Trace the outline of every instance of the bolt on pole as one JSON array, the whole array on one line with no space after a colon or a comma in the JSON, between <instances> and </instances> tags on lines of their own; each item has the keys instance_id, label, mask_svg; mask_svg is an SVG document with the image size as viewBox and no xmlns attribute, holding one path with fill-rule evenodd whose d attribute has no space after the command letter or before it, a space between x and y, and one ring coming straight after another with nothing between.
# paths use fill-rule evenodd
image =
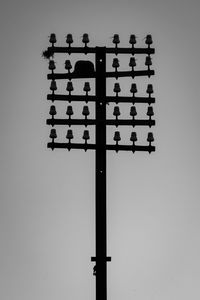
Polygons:
<instances>
[{"instance_id":1,"label":"bolt on pole","mask_svg":"<svg viewBox=\"0 0 200 300\"><path fill-rule=\"evenodd\" d=\"M106 132L107 126L132 126L130 127L146 126L150 128L155 125L153 108L151 104L155 103L155 98L152 96L153 92L153 88L152 84L148 84L146 89L147 97L136 96L137 91L137 87L135 82L131 84L130 92L133 96L120 96L121 89L119 82L115 82L113 91L115 96L106 95L106 78L112 78L131 77L134 81L137 76L146 76L149 78L154 74L154 70L151 70L152 61L150 56L156 51L150 46L153 43L151 35L147 35L145 43L148 47L140 48L135 48L136 38L132 33L129 42L132 46L128 48L123 48L119 47L120 40L118 34L114 34L113 39L115 46L110 48L104 47L88 47L89 39L88 33L83 35L82 40L84 47L72 47L73 39L72 34L68 34L66 38L67 47L56 47L55 44L57 42L55 34L51 34L49 41L52 45L43 52L43 56L49 60L49 69L51 72L47 77L51 82L50 89L52 93L47 95L47 100L54 101L76 102L95 103L95 116L93 119L88 117L90 113L87 104L83 108L83 119L73 118L73 107L68 104L66 114L69 118L61 119L55 117L57 113L55 105L51 105L49 113L51 118L47 120L47 124L53 126L75 126L79 125L90 126L95 126L95 143L89 143L90 135L88 130L84 130L83 135L84 143L72 143L74 137L72 128L68 129L66 136L67 142L54 142L57 138L56 128L52 128L50 134L51 141L46 146L51 149L72 149L95 150L95 155L96 171L95 212L96 228L95 232L96 244L96 256L92 257L90 261L95 262L93 273L96 278L96 300L107 300L107 262L111 261L111 257L107 257L107 219L106 196L106 156L107 150L117 151L130 151L134 153L138 151L154 152L156 147L151 144L154 142L153 132L148 132L147 139L148 145L137 145L138 138L135 130L131 134L129 144L121 144L121 140L120 131L115 131L113 140L116 144L109 144L106 140ZM75 64L73 73L71 72L72 66L70 60L65 60L65 68L68 73L55 73L56 66L53 59L55 53L65 53L69 55L76 53L81 53L86 55L90 53L95 55L95 66L91 61L83 60L78 60ZM129 66L132 70L124 71L117 71L120 66L118 58L114 58L112 66L115 70L107 72L106 67L106 54L124 54L131 55ZM71 94L74 90L72 79L95 78L95 95L88 95L91 90L89 82L85 82L83 90L86 95L77 95ZM109 120L106 116L107 105L109 102L118 104L131 103L130 114L131 118L125 119L118 118L121 115L119 106L115 106L113 114L114 118ZM142 119L137 118L137 110L135 105L136 103L147 104L147 114L148 118ZM147 55L145 61L146 70L135 70L136 64L135 54ZM68 93L64 94L56 93L57 89L56 80L64 80L68 80L66 89Z\"/></svg>"}]
</instances>

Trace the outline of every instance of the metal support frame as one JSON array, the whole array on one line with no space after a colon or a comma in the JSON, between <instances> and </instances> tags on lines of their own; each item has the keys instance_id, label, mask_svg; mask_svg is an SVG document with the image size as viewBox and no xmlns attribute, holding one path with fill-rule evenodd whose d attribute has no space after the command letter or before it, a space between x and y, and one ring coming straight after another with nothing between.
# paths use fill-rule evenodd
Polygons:
<instances>
[{"instance_id":1,"label":"metal support frame","mask_svg":"<svg viewBox=\"0 0 200 300\"><path fill-rule=\"evenodd\" d=\"M95 150L95 159L96 167L95 182L96 186L95 197L95 218L96 216L95 233L96 256L91 257L91 261L96 263L95 268L94 275L96 275L96 300L107 300L107 262L111 261L111 257L107 257L107 222L106 187L106 150L123 151L146 151L150 153L155 151L155 147L151 145L151 140L148 145L135 145L134 141L132 145L121 145L117 143L109 145L106 142L106 126L116 126L120 125L137 126L148 126L150 127L155 125L155 121L150 118L141 120L135 118L126 120L120 119L106 119L106 104L110 102L121 103L146 103L148 104L155 103L155 98L149 93L148 97L136 97L133 93L133 97L115 96L106 96L106 78L113 77L117 78L122 77L149 76L154 75L154 71L149 69L149 65L147 70L119 72L106 72L106 54L110 53L117 54L146 54L149 56L156 51L148 45L148 48L115 48L97 47L93 48L87 47L55 47L52 42L52 46L48 48L46 52L47 58L53 57L54 53L84 53L86 54L91 53L95 54L95 65L96 69L90 74L89 78L95 78L95 95L70 95L55 94L54 90L47 96L47 100L56 101L82 101L95 103L95 119L57 119L53 117L47 120L47 124L52 126L57 125L91 125L95 126L95 144L83 143L71 143L71 141L63 143L54 142L54 138L52 136L52 142L48 143L47 147L52 149L59 148L71 150L72 149ZM63 79L70 80L74 78L88 78L88 76L75 74L75 72L58 74L53 72L46 77L50 80Z\"/></svg>"}]
</instances>

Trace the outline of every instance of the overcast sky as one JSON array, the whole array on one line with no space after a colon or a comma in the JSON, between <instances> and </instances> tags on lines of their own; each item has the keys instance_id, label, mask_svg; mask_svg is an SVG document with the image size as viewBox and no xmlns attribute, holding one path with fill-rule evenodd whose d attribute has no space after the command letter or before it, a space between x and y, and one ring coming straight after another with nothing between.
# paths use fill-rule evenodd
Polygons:
<instances>
[{"instance_id":1,"label":"overcast sky","mask_svg":"<svg viewBox=\"0 0 200 300\"><path fill-rule=\"evenodd\" d=\"M108 253L112 257L112 262L108 264L108 300L179 300L198 299L200 295L199 283L200 279L200 249L199 152L199 120L200 106L199 101L200 39L199 35L200 23L199 19L200 3L196 0L159 0L110 0L26 1L2 0L0 12L0 34L1 38L0 55L0 84L1 88L0 115L1 158L0 187L0 299L5 300L78 300L82 299L93 300L95 296L95 279L92 275L93 264L89 258L95 255L94 215L95 187L95 173L94 152L77 150L69 152L64 150L49 151L46 146L50 129L46 124L50 104L46 99L50 84L47 80L48 66L47 62L41 58L41 53L48 45L48 37L51 32L57 33L58 45L65 45L65 35L72 32L76 46L81 45L81 34L88 32L93 46L112 46L111 36L115 33L120 34L121 45L128 47L129 34L136 34L138 38L138 45L143 45L146 34L152 34L156 51L152 61L156 74L153 79L135 79L141 90L137 93L143 96L148 82L154 85L156 101L154 106L156 125L154 129L156 152L151 154L145 153L121 153L109 152L107 156ZM133 80L122 80L123 93L129 95L130 84ZM120 129L123 134L123 142L129 138L130 129ZM144 132L137 128L138 136L144 144ZM66 56L62 56L62 61L56 56L57 65L63 66ZM55 103L60 110L64 112L67 104ZM82 136L83 128L79 127L76 131L77 138ZM114 81L109 81L108 92L112 89ZM74 107L78 110L82 109L82 104ZM108 133L108 138L114 133L111 129ZM119 56L123 69L123 58Z\"/></svg>"}]
</instances>

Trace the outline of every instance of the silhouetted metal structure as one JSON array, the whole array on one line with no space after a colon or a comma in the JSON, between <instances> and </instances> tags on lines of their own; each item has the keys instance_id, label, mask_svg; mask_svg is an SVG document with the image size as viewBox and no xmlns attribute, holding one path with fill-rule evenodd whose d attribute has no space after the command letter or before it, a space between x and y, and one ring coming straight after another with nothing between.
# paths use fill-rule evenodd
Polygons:
<instances>
[{"instance_id":1,"label":"silhouetted metal structure","mask_svg":"<svg viewBox=\"0 0 200 300\"><path fill-rule=\"evenodd\" d=\"M89 130L84 130L83 137L85 143L72 143L73 135L72 129L68 129L66 137L69 141L63 143L55 142L57 135L56 130L52 127L50 135L51 140L48 144L48 148L55 149L55 148L74 149L95 150L96 156L96 252L96 256L90 259L96 264L92 273L96 276L96 300L107 300L107 262L112 260L107 255L106 196L106 150L123 151L146 151L150 153L155 151L155 147L151 145L154 140L153 133L149 132L147 137L148 145L136 145L137 137L136 132L132 132L130 139L132 145L123 145L119 144L121 139L119 131L116 131L114 137L115 144L106 144L106 126L146 126L150 127L155 125L155 120L152 120L153 113L153 109L150 105L156 101L152 96L153 90L152 84L148 84L146 91L148 95L147 97L136 97L137 87L134 82L131 86L131 90L132 96L119 96L120 88L119 83L115 83L114 90L116 96L106 96L106 78L132 77L133 79L137 76L150 76L154 75L154 71L149 68L152 64L151 57L155 50L151 48L152 40L151 35L147 35L145 42L147 46L144 48L135 48L136 40L135 35L131 35L129 42L132 46L128 48L122 48L118 47L119 42L119 36L115 34L112 41L116 46L112 48L102 47L88 47L89 39L88 34L84 34L82 41L85 47L71 47L73 40L72 34L68 34L66 38L67 47L55 47L56 39L55 34L51 34L49 40L51 45L47 50L43 52L44 57L49 58L49 68L51 72L47 77L51 82L50 88L52 93L47 95L47 99L53 101L68 101L69 103L74 101L87 102L95 102L95 119L88 119L89 111L88 107L84 106L83 111L84 119L72 119L73 109L70 104L67 108L68 119L61 119L55 118L56 113L56 109L53 104L50 108L51 119L47 119L47 124L52 126L59 125L76 125L95 126L95 144L88 143L89 137ZM54 73L56 67L53 58L55 53L64 53L68 54L81 53L87 54L91 53L95 55L95 65L90 61L80 60L76 62L73 73L71 72L72 66L70 60L65 60L65 68L68 73ZM113 64L114 72L106 72L106 54L131 54L129 66L132 69L128 71L118 71L119 65L118 57L113 59ZM121 103L132 103L130 111L131 119L119 119L120 112L118 106L115 106L113 114L116 119L106 119L106 104L110 102ZM84 87L85 95L72 95L73 87L72 80L80 78L95 78L95 95L88 95L90 88L89 82L86 82ZM134 119L137 114L135 103L148 103L147 113L148 119ZM147 70L135 70L136 62L134 54L147 54L145 63ZM68 80L67 87L68 94L56 94L57 87L56 80L63 80Z\"/></svg>"}]
</instances>

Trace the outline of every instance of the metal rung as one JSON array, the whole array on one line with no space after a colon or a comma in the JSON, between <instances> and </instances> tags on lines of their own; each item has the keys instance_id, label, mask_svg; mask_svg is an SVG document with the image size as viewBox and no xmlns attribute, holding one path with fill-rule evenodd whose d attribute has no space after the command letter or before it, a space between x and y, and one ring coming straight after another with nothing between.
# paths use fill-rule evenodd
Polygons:
<instances>
[{"instance_id":1,"label":"metal rung","mask_svg":"<svg viewBox=\"0 0 200 300\"><path fill-rule=\"evenodd\" d=\"M96 53L98 47L60 47L55 46L51 47L48 47L47 50L50 54L59 53ZM104 49L105 53L109 53L130 54L148 54L148 55L156 53L154 48L137 48L139 47L133 48L126 48L120 47L116 49L117 48L110 48L104 47Z\"/></svg>"},{"instance_id":2,"label":"metal rung","mask_svg":"<svg viewBox=\"0 0 200 300\"><path fill-rule=\"evenodd\" d=\"M149 77L155 74L154 70L138 70L134 71L128 71L110 72L105 72L105 77L109 78L112 77L116 78L121 77L131 77L133 78L139 76L149 76ZM50 80L58 80L67 79L71 80L72 79L91 78L96 78L97 74L96 72L91 72L91 74L90 75L84 74L80 74L80 75L73 72L74 73L59 73L47 74L47 79Z\"/></svg>"}]
</instances>

